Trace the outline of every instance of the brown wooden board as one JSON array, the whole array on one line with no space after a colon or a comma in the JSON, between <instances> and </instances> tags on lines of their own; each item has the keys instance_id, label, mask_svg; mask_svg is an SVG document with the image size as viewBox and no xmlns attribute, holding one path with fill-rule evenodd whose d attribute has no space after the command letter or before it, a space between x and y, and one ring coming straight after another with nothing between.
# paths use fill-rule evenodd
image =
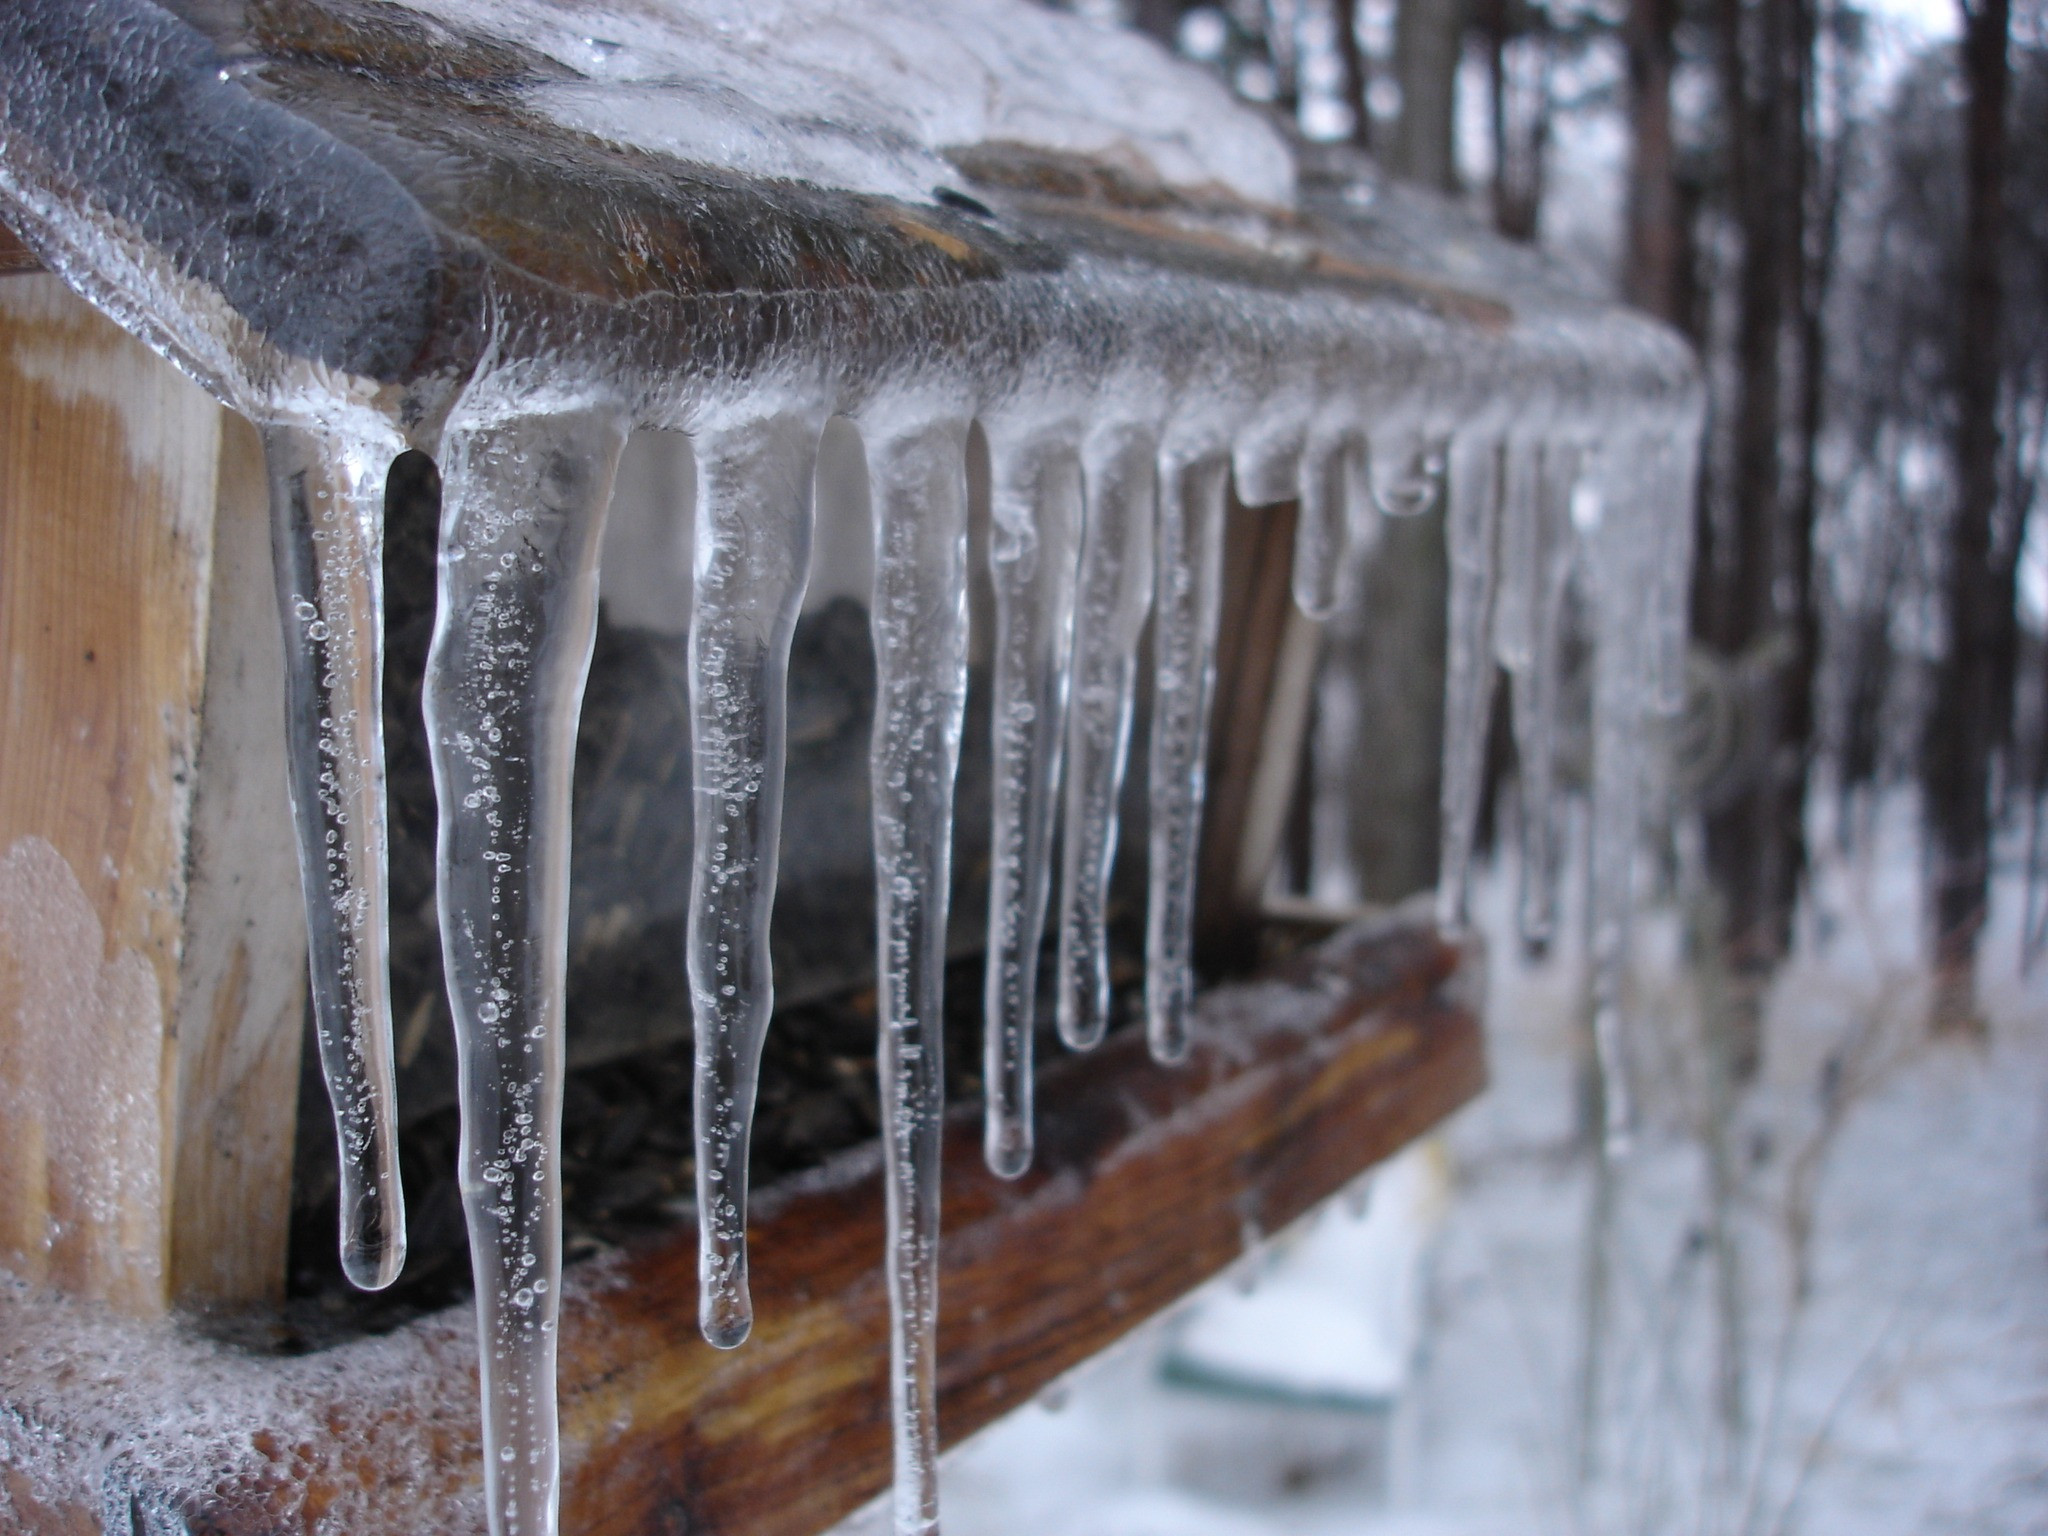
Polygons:
<instances>
[{"instance_id":1,"label":"brown wooden board","mask_svg":"<svg viewBox=\"0 0 2048 1536\"><path fill-rule=\"evenodd\" d=\"M961 1105L948 1128L944 1191L941 1426L954 1443L1037 1393L1449 1114L1484 1084L1473 955L1411 928L1348 929L1267 979L1218 989L1203 1000L1192 1062L1173 1071L1152 1065L1134 1034L1046 1071L1037 1167L1007 1184L982 1168L978 1107ZM474 1356L467 1308L307 1358L270 1359L24 1291L0 1292L0 1525L35 1533L81 1531L98 1511L115 1508L137 1529L177 1528L234 1536L341 1529L355 1536L482 1531ZM564 1529L582 1536L813 1536L883 1489L888 1469L881 1191L876 1158L860 1153L765 1195L754 1226L755 1337L738 1352L717 1353L695 1335L695 1234L686 1228L571 1272L565 1286L560 1377L565 1451Z\"/></svg>"}]
</instances>

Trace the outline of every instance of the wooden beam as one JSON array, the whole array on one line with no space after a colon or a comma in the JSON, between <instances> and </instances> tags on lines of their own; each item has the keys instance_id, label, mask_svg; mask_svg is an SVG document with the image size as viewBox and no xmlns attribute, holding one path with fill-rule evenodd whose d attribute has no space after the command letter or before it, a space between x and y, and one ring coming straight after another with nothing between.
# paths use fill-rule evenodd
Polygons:
<instances>
[{"instance_id":1,"label":"wooden beam","mask_svg":"<svg viewBox=\"0 0 2048 1536\"><path fill-rule=\"evenodd\" d=\"M147 1316L186 1290L203 1300L260 1300L282 1281L299 1012L278 994L291 986L295 897L280 902L271 837L285 837L279 755L255 749L251 711L267 710L271 738L282 728L275 669L251 660L269 587L262 534L265 499L252 432L47 273L0 283L0 742L0 1264L27 1279ZM233 1158L179 1155L181 1127L201 1140L231 1126ZM234 1278L183 1283L203 1247L226 1256ZM182 1179L195 1191L180 1222L175 1189ZM214 563L216 520L226 529L223 566ZM277 650L275 617L268 616L267 655ZM195 815L215 831L194 843ZM268 1064L251 1075L251 1050Z\"/></svg>"},{"instance_id":2,"label":"wooden beam","mask_svg":"<svg viewBox=\"0 0 2048 1536\"><path fill-rule=\"evenodd\" d=\"M1202 1001L1192 1062L1176 1070L1153 1066L1133 1033L1049 1069L1041 1081L1038 1165L1014 1185L988 1175L979 1156L979 1108L961 1105L947 1127L941 1338L941 1430L955 1443L1031 1397L1449 1114L1484 1083L1472 956L1419 931L1384 928L1346 931L1265 980L1216 990ZM623 1256L572 1270L565 1285L560 1379L565 1445L564 1529L586 1536L814 1536L881 1490L888 1472L881 1190L877 1158L859 1154L767 1194L757 1206L752 1259L758 1330L737 1352L712 1351L695 1334L695 1232L680 1227ZM482 1531L473 1334L467 1307L378 1338L290 1361L237 1354L0 1293L0 1468L32 1469L34 1494L11 1504L21 1530L56 1533L112 1495L215 1536L273 1536L333 1528L364 1536ZM207 1415L185 1428L201 1395Z\"/></svg>"}]
</instances>

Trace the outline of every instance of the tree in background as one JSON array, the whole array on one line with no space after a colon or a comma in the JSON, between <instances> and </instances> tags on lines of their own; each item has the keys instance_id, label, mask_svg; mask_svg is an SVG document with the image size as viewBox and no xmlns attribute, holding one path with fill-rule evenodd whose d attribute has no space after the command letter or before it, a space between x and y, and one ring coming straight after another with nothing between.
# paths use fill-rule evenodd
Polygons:
<instances>
[{"instance_id":1,"label":"tree in background","mask_svg":"<svg viewBox=\"0 0 2048 1536\"><path fill-rule=\"evenodd\" d=\"M2000 412L2003 304L2002 249L2006 216L2010 0L1961 0L1963 27L1961 57L1965 94L1963 239L1956 279L1952 353L1954 505L1949 525L1944 592L1945 644L1927 722L1922 779L1932 863L1937 1028L1981 1030L1974 999L1975 954L1989 895L1993 759L2010 718L2016 637L2015 602L2022 518L2001 515Z\"/></svg>"}]
</instances>

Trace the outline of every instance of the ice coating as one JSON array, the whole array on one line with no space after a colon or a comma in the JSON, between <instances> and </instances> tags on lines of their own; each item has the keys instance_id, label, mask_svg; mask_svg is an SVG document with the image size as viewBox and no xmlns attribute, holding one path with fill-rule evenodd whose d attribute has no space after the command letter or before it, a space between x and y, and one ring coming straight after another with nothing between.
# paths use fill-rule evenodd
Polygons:
<instances>
[{"instance_id":1,"label":"ice coating","mask_svg":"<svg viewBox=\"0 0 2048 1536\"><path fill-rule=\"evenodd\" d=\"M1646 756L1642 735L1653 685L1653 648L1644 646L1649 601L1658 586L1648 563L1656 548L1656 532L1635 522L1645 481L1631 455L1647 444L1607 444L1594 464L1595 489L1586 537L1592 595L1594 665L1587 947L1591 973L1591 1000L1607 1154L1616 1156L1627 1150L1635 1119L1624 1027L1623 989L1634 898L1634 871L1640 826L1640 794Z\"/></svg>"},{"instance_id":2,"label":"ice coating","mask_svg":"<svg viewBox=\"0 0 2048 1536\"><path fill-rule=\"evenodd\" d=\"M1443 764L1441 790L1442 831L1437 898L1437 921L1448 932L1464 928L1473 843L1484 786L1486 740L1494 689L1494 616L1502 494L1502 443L1484 432L1465 432L1454 439L1449 449L1444 497L1449 567Z\"/></svg>"},{"instance_id":3,"label":"ice coating","mask_svg":"<svg viewBox=\"0 0 2048 1536\"><path fill-rule=\"evenodd\" d=\"M1684 348L1647 322L1569 299L1520 259L1459 236L1474 291L1448 286L1426 260L1439 233L1390 192L1370 219L1296 197L1286 148L1213 86L1128 39L1019 3L564 6L448 0L377 6L378 25L473 74L440 77L398 48L366 72L265 34L228 56L144 0L24 0L0 18L0 197L43 259L236 406L263 421L371 420L364 442L434 451L445 473L447 559L430 697L442 809L442 925L463 1056L465 1201L474 1227L493 1521L499 1532L547 1530L554 1499L552 1368L566 792L605 484L627 423L689 430L700 454L692 683L699 823L688 965L702 1053L702 1322L718 1343L745 1333L745 1148L754 1068L772 995L765 946L780 798L780 698L818 428L836 410L859 422L873 485L878 696L872 764L900 1530L932 1528L941 975L965 648L964 442L978 416L998 458L998 667L999 863L991 978L998 1166L1028 1149L1028 996L1065 741L1058 1020L1071 1046L1100 1038L1108 1000L1102 918L1143 623L1156 594L1146 990L1150 1041L1165 1060L1186 1052L1193 902L1228 473L1248 504L1301 499L1296 594L1310 613L1342 601L1343 544L1368 545L1378 516L1429 513L1447 478L1453 579L1444 889L1456 920L1496 650L1514 675L1518 734L1552 731L1561 584L1523 581L1527 541L1552 537L1569 495L1508 490L1505 612L1491 620L1498 444L1514 479L1602 442L1601 465L1696 453L1697 381ZM1587 543L1597 636L1594 925L1604 1056L1615 1084L1641 714L1674 684L1690 470L1667 465L1646 494L1611 493ZM275 437L273 456L371 495L347 445ZM190 109L200 192L151 150L178 122L141 101ZM245 185L262 218L223 219L218 193ZM1072 604L1072 690L1059 708L1063 605ZM348 41L356 9L307 0ZM374 782L374 746L356 738L357 784ZM1055 430L1020 435L1019 399ZM80 90L81 59L120 90ZM323 761L301 718L294 758Z\"/></svg>"},{"instance_id":4,"label":"ice coating","mask_svg":"<svg viewBox=\"0 0 2048 1536\"><path fill-rule=\"evenodd\" d=\"M967 682L967 501L964 416L910 412L865 422L876 547L871 626L876 653L877 693L870 753L878 942L878 1052L886 1176L886 1267L891 1319L889 1386L894 1429L894 1528L899 1536L919 1536L937 1528L936 1326L938 1301L939 1167L943 1109L942 996L955 780Z\"/></svg>"},{"instance_id":5,"label":"ice coating","mask_svg":"<svg viewBox=\"0 0 2048 1536\"><path fill-rule=\"evenodd\" d=\"M459 403L444 444L439 599L423 699L441 814L436 871L448 995L455 1024L461 1110L459 1181L470 1238L481 1371L486 1501L494 1536L554 1536L559 1482L555 1373L561 1258L559 1131L563 1082L570 794L576 727L596 629L598 557L614 468L626 437L626 416L607 402L528 415L520 391L482 380Z\"/></svg>"},{"instance_id":6,"label":"ice coating","mask_svg":"<svg viewBox=\"0 0 2048 1536\"><path fill-rule=\"evenodd\" d=\"M1148 1044L1155 1059L1169 1063L1186 1059L1195 990L1192 955L1196 864L1206 777L1207 725L1213 687L1228 466L1222 459L1185 460L1168 454L1160 462L1153 635L1155 670L1149 765L1150 849L1145 998Z\"/></svg>"},{"instance_id":7,"label":"ice coating","mask_svg":"<svg viewBox=\"0 0 2048 1536\"><path fill-rule=\"evenodd\" d=\"M693 599L689 637L695 837L686 950L695 1035L695 1134L700 1243L700 1326L707 1341L725 1349L739 1345L752 1327L746 1256L748 1156L760 1059L774 1001L768 938L780 841L789 651L811 561L813 474L823 415L783 410L707 429L699 435Z\"/></svg>"},{"instance_id":8,"label":"ice coating","mask_svg":"<svg viewBox=\"0 0 2048 1536\"><path fill-rule=\"evenodd\" d=\"M1556 440L1534 447L1516 443L1509 460L1508 532L1503 541L1504 582L1498 615L1497 653L1511 676L1511 703L1521 796L1521 885L1518 897L1518 924L1524 942L1539 949L1550 941L1556 924L1557 836L1557 738L1562 689L1564 613L1576 552L1570 509L1581 456L1576 444Z\"/></svg>"},{"instance_id":9,"label":"ice coating","mask_svg":"<svg viewBox=\"0 0 2048 1536\"><path fill-rule=\"evenodd\" d=\"M381 1289L397 1279L405 1255L405 1215L399 1174L388 962L387 851L382 710L382 521L386 472L404 444L386 424L359 412L322 426L273 425L262 433L272 504L273 560L284 643L289 785L306 913L313 1012L321 1066L333 1108L338 1150L340 1254L345 1273L360 1288Z\"/></svg>"},{"instance_id":10,"label":"ice coating","mask_svg":"<svg viewBox=\"0 0 2048 1536\"><path fill-rule=\"evenodd\" d=\"M1077 48L1073 25L1021 0L701 0L685 9L531 0L415 0L416 8L458 29L482 25L535 51L557 67L534 88L560 122L604 138L758 174L921 200L959 177L943 154L954 146L1006 142L1090 154L1143 168L1169 184L1228 190L1256 202L1282 206L1293 197L1293 161L1276 130L1208 74L1133 35L1101 30Z\"/></svg>"},{"instance_id":11,"label":"ice coating","mask_svg":"<svg viewBox=\"0 0 2048 1536\"><path fill-rule=\"evenodd\" d=\"M1072 443L1054 435L1012 443L992 434L990 567L995 597L991 859L984 1031L985 1157L992 1172L1014 1179L1031 1162L1033 1042L1037 973L1051 873L1051 852L1062 751L1066 734L1077 559L1082 533L1082 468Z\"/></svg>"},{"instance_id":12,"label":"ice coating","mask_svg":"<svg viewBox=\"0 0 2048 1536\"><path fill-rule=\"evenodd\" d=\"M1344 578L1349 569L1353 514L1349 482L1357 472L1354 443L1312 442L1300 462L1300 489L1293 561L1292 591L1297 606L1310 618L1326 619L1339 607L1345 595Z\"/></svg>"},{"instance_id":13,"label":"ice coating","mask_svg":"<svg viewBox=\"0 0 2048 1536\"><path fill-rule=\"evenodd\" d=\"M1138 640L1151 609L1157 500L1157 449L1152 436L1143 430L1127 428L1093 435L1084 448L1086 527L1079 559L1066 761L1058 944L1056 1022L1064 1044L1079 1051L1100 1043L1107 1025L1111 986L1105 912L1118 832L1118 811L1135 703Z\"/></svg>"}]
</instances>

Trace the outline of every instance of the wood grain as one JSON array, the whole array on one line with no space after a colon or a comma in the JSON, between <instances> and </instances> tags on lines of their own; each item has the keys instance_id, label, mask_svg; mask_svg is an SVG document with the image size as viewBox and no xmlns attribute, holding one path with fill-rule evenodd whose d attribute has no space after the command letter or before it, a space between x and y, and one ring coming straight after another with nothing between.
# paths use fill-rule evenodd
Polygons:
<instances>
[{"instance_id":1,"label":"wood grain","mask_svg":"<svg viewBox=\"0 0 2048 1536\"><path fill-rule=\"evenodd\" d=\"M175 1116L168 1024L174 1015L185 881L184 844L203 691L206 582L220 435L220 408L46 274L0 284L0 641L7 661L0 682L0 1087L9 1134L0 1140L0 1260L24 1276L140 1312L167 1303L169 1147Z\"/></svg>"},{"instance_id":2,"label":"wood grain","mask_svg":"<svg viewBox=\"0 0 2048 1536\"><path fill-rule=\"evenodd\" d=\"M29 1280L152 1315L185 1290L201 1300L263 1300L281 1283L298 1023L291 958L277 936L298 930L289 901L279 909L273 839L283 834L277 748L263 756L255 715L268 711L270 738L280 729L273 661L267 693L252 630L267 623L267 655L276 652L276 619L251 607L268 593L261 470L253 433L47 273L0 283L0 804L0 1230L0 1265ZM216 516L229 531L226 563L214 569ZM213 831L194 843L195 810ZM178 1215L180 1182L193 1191Z\"/></svg>"},{"instance_id":3,"label":"wood grain","mask_svg":"<svg viewBox=\"0 0 2048 1536\"><path fill-rule=\"evenodd\" d=\"M1038 1166L1014 1185L988 1175L979 1156L979 1107L961 1105L947 1128L941 1321L941 1431L953 1444L1036 1394L1446 1116L1483 1085L1483 1061L1470 988L1474 957L1419 931L1380 928L1345 932L1267 980L1215 990L1202 1001L1193 1060L1182 1070L1157 1068L1129 1035L1043 1075ZM859 1155L761 1198L753 1235L757 1334L737 1352L715 1352L695 1335L695 1232L681 1226L616 1259L572 1271L565 1286L560 1382L565 1448L564 1529L585 1536L815 1536L881 1490L888 1470L881 1189L875 1158ZM117 1483L137 1507L175 1511L186 1529L216 1536L281 1536L335 1527L356 1536L481 1532L477 1406L468 1308L320 1355L286 1360L214 1353L178 1358L126 1391L110 1416L96 1366L166 1350L134 1335L73 1345L62 1373L7 1338L62 1331L46 1311L31 1323L0 1290L0 1467L40 1457L44 1508L27 1529L60 1531L67 1512ZM212 1461L154 1436L154 1421L205 1393ZM60 1475L47 1448L56 1428L72 1460Z\"/></svg>"}]
</instances>

